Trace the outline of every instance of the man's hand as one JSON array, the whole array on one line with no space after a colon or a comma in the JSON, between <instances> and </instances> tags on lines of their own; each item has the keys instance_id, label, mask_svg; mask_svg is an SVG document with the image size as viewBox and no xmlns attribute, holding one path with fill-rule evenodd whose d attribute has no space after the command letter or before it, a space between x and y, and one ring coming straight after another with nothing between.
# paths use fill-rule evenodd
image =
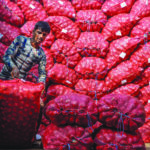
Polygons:
<instances>
[{"instance_id":1,"label":"man's hand","mask_svg":"<svg viewBox=\"0 0 150 150\"><path fill-rule=\"evenodd\" d=\"M13 67L11 74L12 77L15 78L19 78L19 69L17 67Z\"/></svg>"},{"instance_id":2,"label":"man's hand","mask_svg":"<svg viewBox=\"0 0 150 150\"><path fill-rule=\"evenodd\" d=\"M40 99L40 106L43 107L45 106L44 101L46 100L46 96L45 85L44 88L42 91Z\"/></svg>"},{"instance_id":3,"label":"man's hand","mask_svg":"<svg viewBox=\"0 0 150 150\"><path fill-rule=\"evenodd\" d=\"M45 105L42 98L40 96L40 106L42 107L46 106Z\"/></svg>"}]
</instances>

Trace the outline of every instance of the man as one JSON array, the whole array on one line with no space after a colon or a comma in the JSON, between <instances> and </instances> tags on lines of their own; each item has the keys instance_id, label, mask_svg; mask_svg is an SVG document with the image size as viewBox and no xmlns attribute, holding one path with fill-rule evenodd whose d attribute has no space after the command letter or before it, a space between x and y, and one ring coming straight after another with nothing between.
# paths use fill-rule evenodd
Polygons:
<instances>
[{"instance_id":1,"label":"man","mask_svg":"<svg viewBox=\"0 0 150 150\"><path fill-rule=\"evenodd\" d=\"M28 71L36 64L40 65L39 66L38 68L39 74L38 82L43 82L45 85L46 77L46 73L45 69L46 63L46 57L44 52L40 46L40 44L44 41L46 37L50 32L50 27L48 23L43 21L40 21L36 23L36 24L33 31L33 35L32 38L30 38L23 36L18 36L12 43L7 50L3 57L4 64L5 64L0 73L0 79L5 80L10 80L15 78L24 79L25 79ZM43 105L42 101L41 104L42 105Z\"/></svg>"}]
</instances>

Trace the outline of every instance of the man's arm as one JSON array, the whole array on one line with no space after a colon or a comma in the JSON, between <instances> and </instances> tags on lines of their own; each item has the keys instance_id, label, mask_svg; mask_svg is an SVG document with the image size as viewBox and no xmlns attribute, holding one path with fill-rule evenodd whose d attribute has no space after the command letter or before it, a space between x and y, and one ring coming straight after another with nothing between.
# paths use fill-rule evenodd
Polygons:
<instances>
[{"instance_id":1,"label":"man's arm","mask_svg":"<svg viewBox=\"0 0 150 150\"><path fill-rule=\"evenodd\" d=\"M16 67L16 66L12 60L12 57L17 47L18 45L19 47L19 36L15 38L15 39L8 48L3 57L3 60L6 65L10 70L11 72L12 70L12 69Z\"/></svg>"},{"instance_id":2,"label":"man's arm","mask_svg":"<svg viewBox=\"0 0 150 150\"><path fill-rule=\"evenodd\" d=\"M39 77L38 82L40 82L44 83L44 91L43 89L42 93L40 100L40 103L41 107L44 107L44 103L43 99L45 90L46 74L45 68L46 66L46 57L44 52L42 59L40 60L38 69L39 73Z\"/></svg>"},{"instance_id":3,"label":"man's arm","mask_svg":"<svg viewBox=\"0 0 150 150\"><path fill-rule=\"evenodd\" d=\"M39 76L38 82L43 82L45 86L46 78L46 72L45 67L46 69L46 57L44 53L43 54L42 59L40 60L38 68Z\"/></svg>"}]
</instances>

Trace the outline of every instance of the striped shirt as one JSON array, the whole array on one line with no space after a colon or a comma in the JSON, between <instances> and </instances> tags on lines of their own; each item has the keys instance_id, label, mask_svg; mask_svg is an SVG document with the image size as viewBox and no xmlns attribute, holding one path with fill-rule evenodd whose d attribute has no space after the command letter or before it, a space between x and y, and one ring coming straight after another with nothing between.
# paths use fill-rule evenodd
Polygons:
<instances>
[{"instance_id":1,"label":"striped shirt","mask_svg":"<svg viewBox=\"0 0 150 150\"><path fill-rule=\"evenodd\" d=\"M37 49L33 47L32 46L30 41L31 39L27 37L23 36L18 36L12 43L7 50L3 57L3 60L5 64L0 73L0 79L6 80L10 80L12 79L11 72L13 67L16 66L19 70L19 78L21 79L25 79L28 71L35 65L38 64L38 69L39 75L38 82L42 82L45 83L46 77L46 73L45 69L46 65L46 57L44 52L42 48Z\"/></svg>"}]
</instances>

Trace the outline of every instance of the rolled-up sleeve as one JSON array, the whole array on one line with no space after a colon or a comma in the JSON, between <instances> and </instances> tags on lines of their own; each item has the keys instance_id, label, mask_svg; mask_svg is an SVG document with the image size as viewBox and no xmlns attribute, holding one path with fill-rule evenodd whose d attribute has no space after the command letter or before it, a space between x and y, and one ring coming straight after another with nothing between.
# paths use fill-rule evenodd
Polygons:
<instances>
[{"instance_id":1,"label":"rolled-up sleeve","mask_svg":"<svg viewBox=\"0 0 150 150\"><path fill-rule=\"evenodd\" d=\"M20 36L16 37L15 39L8 48L3 57L3 60L6 66L7 66L11 71L13 67L16 66L12 60L12 57L17 47L18 45L19 47L19 40Z\"/></svg>"},{"instance_id":2,"label":"rolled-up sleeve","mask_svg":"<svg viewBox=\"0 0 150 150\"><path fill-rule=\"evenodd\" d=\"M46 57L44 53L39 63L38 69L39 73L39 77L38 82L43 82L45 85L46 79L46 69L45 71L46 65Z\"/></svg>"}]
</instances>

